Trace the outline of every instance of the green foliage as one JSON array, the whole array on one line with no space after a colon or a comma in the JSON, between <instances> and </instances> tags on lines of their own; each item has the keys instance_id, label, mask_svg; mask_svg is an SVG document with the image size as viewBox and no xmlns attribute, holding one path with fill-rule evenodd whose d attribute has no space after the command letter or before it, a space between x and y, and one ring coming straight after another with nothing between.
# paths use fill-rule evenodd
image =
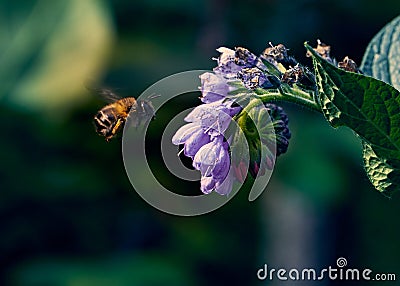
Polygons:
<instances>
[{"instance_id":1,"label":"green foliage","mask_svg":"<svg viewBox=\"0 0 400 286\"><path fill-rule=\"evenodd\" d=\"M395 88L400 89L400 15L379 31L379 33L372 39L367 48L362 61L361 68L365 74L384 81L389 84L393 85ZM363 155L367 173L374 186L381 192L386 191L390 193L394 190L399 187L399 176L396 176L400 171L388 160L378 157L370 145L364 142L363 147Z\"/></svg>"},{"instance_id":2,"label":"green foliage","mask_svg":"<svg viewBox=\"0 0 400 286\"><path fill-rule=\"evenodd\" d=\"M323 114L333 127L346 126L352 129L363 140L364 150L363 156L368 176L376 189L387 194L397 188L397 181L399 177L398 166L400 166L400 116L400 93L392 86L374 78L363 75L345 71L337 68L320 57L309 45L305 45L312 55L315 69L318 89L318 98Z\"/></svg>"},{"instance_id":3,"label":"green foliage","mask_svg":"<svg viewBox=\"0 0 400 286\"><path fill-rule=\"evenodd\" d=\"M392 192L399 189L400 185L400 169L393 166L389 160L381 156L377 156L370 144L364 141L363 142L363 156L365 168L368 176L371 182L376 189L388 196L390 196Z\"/></svg>"},{"instance_id":4,"label":"green foliage","mask_svg":"<svg viewBox=\"0 0 400 286\"><path fill-rule=\"evenodd\" d=\"M393 85L395 88L400 89L400 15L384 27L371 41L368 46L364 55L361 67L362 70L365 74L384 81L389 84Z\"/></svg>"}]
</instances>

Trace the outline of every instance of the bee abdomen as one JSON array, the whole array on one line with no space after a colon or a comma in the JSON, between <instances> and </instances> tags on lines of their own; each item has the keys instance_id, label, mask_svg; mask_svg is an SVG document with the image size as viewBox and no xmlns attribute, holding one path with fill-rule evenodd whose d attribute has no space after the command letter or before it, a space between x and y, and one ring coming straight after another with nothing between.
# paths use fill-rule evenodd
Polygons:
<instances>
[{"instance_id":1,"label":"bee abdomen","mask_svg":"<svg viewBox=\"0 0 400 286\"><path fill-rule=\"evenodd\" d=\"M116 120L116 115L114 112L113 108L108 108L106 107L99 111L94 118L94 123L96 128L96 132L101 135L106 137L109 136L112 131L114 125Z\"/></svg>"}]
</instances>

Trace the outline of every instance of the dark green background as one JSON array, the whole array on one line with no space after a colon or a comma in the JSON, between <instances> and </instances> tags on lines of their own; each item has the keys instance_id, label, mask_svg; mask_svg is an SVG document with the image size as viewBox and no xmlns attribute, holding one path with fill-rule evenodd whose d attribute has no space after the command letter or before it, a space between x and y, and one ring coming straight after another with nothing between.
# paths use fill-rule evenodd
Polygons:
<instances>
[{"instance_id":1,"label":"dark green background","mask_svg":"<svg viewBox=\"0 0 400 286\"><path fill-rule=\"evenodd\" d=\"M292 135L288 153L279 158L267 191L255 202L249 203L244 190L220 210L200 217L175 217L158 211L145 203L131 187L123 166L120 139L107 143L93 132L92 117L103 103L83 88L85 80L94 80L105 86L113 87L123 96L138 95L150 85L168 75L187 70L212 68L216 63L210 59L217 56L216 47L244 46L259 54L269 42L285 44L299 61L311 66L311 62L304 54L303 42L321 40L332 45L332 54L340 59L347 55L359 63L370 39L388 22L400 13L400 2L396 0L366 1L328 0L274 1L197 1L191 0L106 1L0 1L0 120L1 124L0 205L0 285L97 285L292 285L288 282L258 282L256 271L265 263L274 268L311 267L318 269L336 265L336 258L345 257L350 268L370 268L376 273L400 273L400 233L398 219L400 199L396 193L391 201L374 190L363 171L360 144L348 129L331 129L322 116L292 105L284 105L289 115ZM177 193L198 188L198 183L181 183L166 171L160 158L158 140L165 124L176 112L176 105L184 109L199 103L195 95L189 95L162 109L153 123L149 139L153 151L150 155L153 168L165 185L176 186ZM344 285L344 281L309 283L295 285ZM392 282L369 282L368 285L396 285ZM350 285L366 285L363 281Z\"/></svg>"}]
</instances>

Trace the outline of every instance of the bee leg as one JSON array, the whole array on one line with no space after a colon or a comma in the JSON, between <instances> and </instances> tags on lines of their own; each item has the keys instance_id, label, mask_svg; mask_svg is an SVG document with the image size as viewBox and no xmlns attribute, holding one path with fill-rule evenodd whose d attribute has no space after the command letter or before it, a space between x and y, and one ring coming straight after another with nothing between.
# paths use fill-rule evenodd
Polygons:
<instances>
[{"instance_id":1,"label":"bee leg","mask_svg":"<svg viewBox=\"0 0 400 286\"><path fill-rule=\"evenodd\" d=\"M118 119L116 123L113 128L112 127L111 134L105 138L108 143L111 139L112 138L116 135L119 130L124 122L124 120L122 119Z\"/></svg>"}]
</instances>

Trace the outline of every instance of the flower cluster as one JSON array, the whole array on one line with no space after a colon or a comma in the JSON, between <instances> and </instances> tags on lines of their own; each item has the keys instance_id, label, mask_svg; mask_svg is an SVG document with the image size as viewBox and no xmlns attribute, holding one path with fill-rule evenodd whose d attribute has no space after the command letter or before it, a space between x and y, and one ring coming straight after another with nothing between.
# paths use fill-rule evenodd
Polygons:
<instances>
[{"instance_id":1,"label":"flower cluster","mask_svg":"<svg viewBox=\"0 0 400 286\"><path fill-rule=\"evenodd\" d=\"M279 50L258 57L246 49L239 47L234 50L223 47L216 50L221 53L217 60L217 65L212 72L206 72L200 76L201 84L201 99L203 103L195 108L184 120L188 123L178 130L172 139L174 145L184 145L183 150L184 154L193 160L193 167L201 172L201 192L208 194L213 190L222 195L230 194L234 179L242 181L243 173L240 178L234 176L234 172L229 172L232 162L230 145L232 137L226 138L226 132L233 118L241 112L242 108L230 94L236 88L231 83L240 80L245 89L252 90L258 88L268 89L276 86L275 81L271 80L273 76L267 72L267 68L262 61L267 60L277 66L280 60L289 58L279 53L286 50L282 44ZM276 117L276 130L280 135L276 137L278 145L277 154L281 154L286 151L290 134L287 127L288 122L282 109L273 104L267 104L267 109L274 121ZM251 175L256 175L258 170Z\"/></svg>"},{"instance_id":2,"label":"flower cluster","mask_svg":"<svg viewBox=\"0 0 400 286\"><path fill-rule=\"evenodd\" d=\"M227 177L230 166L229 146L227 141L224 136L224 133L227 129L231 121L231 117L239 111L237 107L232 107L229 102L225 103L222 99L209 103L203 104L195 108L184 120L190 123L180 128L172 138L173 144L177 145L184 144L183 152L187 156L192 158L194 167L201 172L201 191L206 194L214 190L222 195L228 194L232 188L232 178Z\"/></svg>"}]
</instances>

